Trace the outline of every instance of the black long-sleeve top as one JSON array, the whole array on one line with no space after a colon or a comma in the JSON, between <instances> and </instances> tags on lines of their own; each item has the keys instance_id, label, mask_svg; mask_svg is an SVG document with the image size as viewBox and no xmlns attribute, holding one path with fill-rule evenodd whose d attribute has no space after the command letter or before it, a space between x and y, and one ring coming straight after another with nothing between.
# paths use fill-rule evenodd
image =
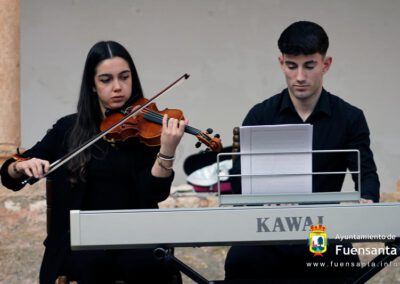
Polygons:
<instances>
[{"instance_id":1,"label":"black long-sleeve top","mask_svg":"<svg viewBox=\"0 0 400 284\"><path fill-rule=\"evenodd\" d=\"M86 210L128 209L157 208L159 202L167 198L174 175L164 178L153 177L150 173L160 147L147 147L136 139L132 139L128 142L115 147L101 139L88 149L93 155L86 168L86 181L70 182L69 174L64 165L49 175L53 185L53 204L51 214L51 226L47 237L44 243L49 257L45 258L42 265L42 271L47 274L44 279L53 279L69 247L69 211L73 209ZM76 119L76 115L70 115L60 119L47 133L44 138L30 149L23 153L24 157L34 157L47 160L51 163L67 154L67 144L68 136ZM3 165L0 172L3 185L13 190L18 190L22 188L21 182L23 178L17 180L12 178L8 173L7 168L15 160L9 159Z\"/></svg>"},{"instance_id":2,"label":"black long-sleeve top","mask_svg":"<svg viewBox=\"0 0 400 284\"><path fill-rule=\"evenodd\" d=\"M243 126L260 125L297 124L305 123L313 125L313 150L326 150L357 149L360 151L361 163L361 197L375 202L379 202L379 192L380 182L377 174L377 170L370 147L369 129L363 112L359 109L346 102L342 99L323 90L314 110L305 122L303 121L296 111L291 100L287 88L280 93L254 106L248 113L243 122ZM325 172L353 170L357 170L357 156L353 153L348 154L313 154L313 172ZM315 175L313 178L313 192L336 192L341 190L345 176L343 175ZM232 173L239 172L240 166L239 160L235 161ZM240 192L240 186L238 182L233 182L233 191L237 193ZM356 190L358 187L358 181L355 175L353 175Z\"/></svg>"}]
</instances>

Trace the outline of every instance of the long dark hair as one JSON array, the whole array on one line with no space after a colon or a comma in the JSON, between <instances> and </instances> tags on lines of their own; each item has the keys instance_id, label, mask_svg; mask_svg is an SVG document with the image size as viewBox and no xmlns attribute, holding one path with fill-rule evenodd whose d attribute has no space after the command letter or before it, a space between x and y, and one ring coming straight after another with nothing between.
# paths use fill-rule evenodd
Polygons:
<instances>
[{"instance_id":1,"label":"long dark hair","mask_svg":"<svg viewBox=\"0 0 400 284\"><path fill-rule=\"evenodd\" d=\"M97 66L104 60L119 56L128 62L130 68L132 79L132 93L129 102L131 103L143 96L143 94L139 78L132 58L128 51L119 43L112 41L100 41L91 48L87 56L84 68L78 104L77 105L77 117L74 125L70 133L68 146L70 151L74 150L80 146L98 133L102 119L102 115L97 95L94 91L94 78ZM68 168L73 182L77 178L85 179L85 166L92 157L90 147L69 161Z\"/></svg>"}]
</instances>

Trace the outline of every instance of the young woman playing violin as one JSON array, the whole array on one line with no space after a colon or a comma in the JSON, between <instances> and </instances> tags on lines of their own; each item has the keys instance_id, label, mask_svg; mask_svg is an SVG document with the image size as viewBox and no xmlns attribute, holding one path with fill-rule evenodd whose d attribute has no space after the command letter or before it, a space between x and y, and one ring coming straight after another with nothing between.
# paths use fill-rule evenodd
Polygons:
<instances>
[{"instance_id":1,"label":"young woman playing violin","mask_svg":"<svg viewBox=\"0 0 400 284\"><path fill-rule=\"evenodd\" d=\"M149 147L134 137L118 144L112 144L102 139L70 160L63 166L49 175L53 183L54 191L51 227L44 243L46 247L40 273L40 283L54 283L57 276L66 274L82 283L111 283L116 279L121 279L128 283L168 283L176 271L165 263L154 258L152 249L85 251L71 251L69 243L69 213L70 209L91 210L125 209L158 208L157 204L168 197L174 174L172 167L176 149L184 133L187 120L169 119L164 114L159 147ZM77 109L77 113L59 119L41 141L25 152L6 161L1 168L2 185L16 191L23 187L21 181L29 177L40 178L48 172L51 163L75 149L100 132L100 125L107 117L131 105L137 100L143 97L140 81L131 56L123 46L116 42L104 41L95 44L91 49L86 59Z\"/></svg>"}]
</instances>

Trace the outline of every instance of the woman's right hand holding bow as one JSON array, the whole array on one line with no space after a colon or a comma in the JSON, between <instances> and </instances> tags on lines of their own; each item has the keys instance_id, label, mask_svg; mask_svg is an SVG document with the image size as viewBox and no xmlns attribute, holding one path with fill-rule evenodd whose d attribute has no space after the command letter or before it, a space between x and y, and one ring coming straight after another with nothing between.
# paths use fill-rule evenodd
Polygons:
<instances>
[{"instance_id":1,"label":"woman's right hand holding bow","mask_svg":"<svg viewBox=\"0 0 400 284\"><path fill-rule=\"evenodd\" d=\"M24 175L29 177L33 177L37 179L42 178L44 174L48 172L50 164L47 160L44 160L36 158L30 158L32 159L20 160L16 160L15 162L11 163L9 167L8 168L8 172L12 178L19 178Z\"/></svg>"}]
</instances>

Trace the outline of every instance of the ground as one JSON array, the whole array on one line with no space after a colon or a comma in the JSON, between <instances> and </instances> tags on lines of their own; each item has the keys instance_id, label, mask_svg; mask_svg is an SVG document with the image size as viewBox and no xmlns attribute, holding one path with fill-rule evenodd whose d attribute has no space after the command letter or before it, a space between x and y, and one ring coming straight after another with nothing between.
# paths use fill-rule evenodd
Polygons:
<instances>
[{"instance_id":1,"label":"ground","mask_svg":"<svg viewBox=\"0 0 400 284\"><path fill-rule=\"evenodd\" d=\"M46 234L46 204L44 186L44 182L42 181L37 184L18 192L12 192L0 186L0 283L15 284L27 284L38 283L38 275L43 249L42 243ZM223 268L227 247L204 247L200 248L177 248L174 255L210 280L219 280L224 278ZM184 194L184 197L170 198L162 204L162 207L199 207L216 206L215 198L203 195ZM384 269L368 282L372 284L385 283L400 283L400 258L393 265ZM389 194L382 194L382 201L389 202L400 202L400 192ZM380 246L375 243L363 243L356 246ZM184 275L184 284L195 283ZM392 225L399 225L395 221Z\"/></svg>"}]
</instances>

